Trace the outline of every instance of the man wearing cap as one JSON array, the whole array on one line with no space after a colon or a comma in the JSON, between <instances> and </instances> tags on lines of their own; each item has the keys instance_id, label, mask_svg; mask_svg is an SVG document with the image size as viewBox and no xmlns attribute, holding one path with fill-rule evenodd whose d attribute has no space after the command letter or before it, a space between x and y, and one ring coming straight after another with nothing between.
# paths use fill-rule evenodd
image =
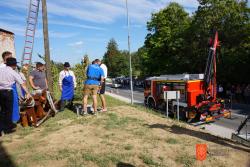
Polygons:
<instances>
[{"instance_id":1,"label":"man wearing cap","mask_svg":"<svg viewBox=\"0 0 250 167\"><path fill-rule=\"evenodd\" d=\"M36 69L32 71L29 77L29 81L31 86L34 90L43 90L48 88L48 86L45 72L44 71L44 66L41 62L37 62L36 65Z\"/></svg>"},{"instance_id":2,"label":"man wearing cap","mask_svg":"<svg viewBox=\"0 0 250 167\"><path fill-rule=\"evenodd\" d=\"M69 70L70 69L70 65L69 62L65 62L64 65L64 70L61 71L59 75L59 86L62 93L61 96L60 111L63 111L64 109L65 103L68 101L70 105L72 105L74 94L74 88L76 88L76 78L73 71Z\"/></svg>"},{"instance_id":3,"label":"man wearing cap","mask_svg":"<svg viewBox=\"0 0 250 167\"><path fill-rule=\"evenodd\" d=\"M84 84L84 90L83 95L84 93L83 102L83 107L84 113L82 114L87 114L87 103L88 97L91 93L93 100L93 107L94 109L93 114L96 115L97 111L97 93L99 89L100 82L103 82L104 77L104 73L102 69L100 67L96 61L94 61L93 64L89 65L87 69L86 76L87 74L87 79Z\"/></svg>"},{"instance_id":4,"label":"man wearing cap","mask_svg":"<svg viewBox=\"0 0 250 167\"><path fill-rule=\"evenodd\" d=\"M15 98L13 97L14 95L12 86L16 83L20 84L26 93L26 98L30 98L31 96L26 86L20 76L15 70L17 66L17 64L16 59L11 57L6 59L6 65L8 66L0 68L0 105L1 109L0 114L0 135L2 131L3 132L8 133L13 131L13 128L15 128L15 123L14 125L12 121L13 119L13 110Z\"/></svg>"}]
</instances>

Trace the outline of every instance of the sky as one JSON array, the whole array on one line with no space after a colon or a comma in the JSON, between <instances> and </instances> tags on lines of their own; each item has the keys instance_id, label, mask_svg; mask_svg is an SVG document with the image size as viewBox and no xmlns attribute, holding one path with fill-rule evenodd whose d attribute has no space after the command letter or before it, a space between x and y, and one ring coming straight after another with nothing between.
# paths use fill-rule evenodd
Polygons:
<instances>
[{"instance_id":1,"label":"sky","mask_svg":"<svg viewBox=\"0 0 250 167\"><path fill-rule=\"evenodd\" d=\"M120 50L127 50L128 47L127 42L127 24L126 5L125 0L47 0L47 6L49 29L50 54L52 60L59 62L63 62L67 61L73 64L79 63L84 55L88 53L90 60L98 58L101 59L106 51L107 44L111 38L115 39ZM128 5L130 21L131 51L135 51L143 45L147 32L146 24L150 19L152 13L155 13L164 8L171 2L177 2L182 5L187 12L191 15L197 8L199 3L195 0L128 0ZM30 0L0 0L0 9L1 13L0 18L0 28L12 31L15 35L15 45L17 58L20 62L24 45L24 38L26 26L26 21L28 12L28 8ZM43 40L41 1L40 4L40 9L33 52L32 61L40 61L37 55L38 53L43 55L44 51Z\"/></svg>"}]
</instances>

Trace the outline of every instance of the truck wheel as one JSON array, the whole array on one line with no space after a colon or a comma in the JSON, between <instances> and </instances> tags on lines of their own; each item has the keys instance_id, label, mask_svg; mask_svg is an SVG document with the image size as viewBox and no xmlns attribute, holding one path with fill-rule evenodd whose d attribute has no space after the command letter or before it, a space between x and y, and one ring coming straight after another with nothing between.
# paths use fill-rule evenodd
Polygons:
<instances>
[{"instance_id":1,"label":"truck wheel","mask_svg":"<svg viewBox=\"0 0 250 167\"><path fill-rule=\"evenodd\" d=\"M148 105L147 103L148 108L155 109L155 103L153 99L151 97L148 101Z\"/></svg>"},{"instance_id":2,"label":"truck wheel","mask_svg":"<svg viewBox=\"0 0 250 167\"><path fill-rule=\"evenodd\" d=\"M185 108L184 107L180 107L179 110L179 118L181 121L185 121L186 122L187 121ZM177 106L174 106L174 116L177 120Z\"/></svg>"}]
</instances>

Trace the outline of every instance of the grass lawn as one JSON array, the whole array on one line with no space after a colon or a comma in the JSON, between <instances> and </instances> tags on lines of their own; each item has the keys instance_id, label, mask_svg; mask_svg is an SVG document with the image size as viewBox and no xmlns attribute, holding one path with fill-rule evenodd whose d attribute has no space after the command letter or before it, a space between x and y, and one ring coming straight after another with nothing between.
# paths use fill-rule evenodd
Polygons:
<instances>
[{"instance_id":1,"label":"grass lawn","mask_svg":"<svg viewBox=\"0 0 250 167\"><path fill-rule=\"evenodd\" d=\"M230 141L213 136L207 132L183 123L176 122L175 120L167 119L156 113L141 106L132 106L107 96L108 109L108 113L101 113L96 116L91 115L78 117L72 111L66 110L47 120L44 124L37 128L30 127L26 128L18 126L17 132L5 136L0 138L0 167L63 167L79 167L86 166L93 167L97 166L104 167L115 166L119 167L130 166L137 166L141 167L150 166L169 167L182 166L186 167L201 166L231 167L235 166L240 167L249 166L250 149L235 144ZM197 143L204 143L208 145L207 159L202 162L196 161L195 156L195 147Z\"/></svg>"}]
</instances>

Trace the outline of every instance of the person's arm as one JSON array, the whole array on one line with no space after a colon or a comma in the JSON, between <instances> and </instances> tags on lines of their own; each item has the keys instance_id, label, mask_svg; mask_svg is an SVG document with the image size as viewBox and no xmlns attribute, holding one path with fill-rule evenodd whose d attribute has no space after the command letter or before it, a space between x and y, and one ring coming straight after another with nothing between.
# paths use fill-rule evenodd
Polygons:
<instances>
[{"instance_id":1,"label":"person's arm","mask_svg":"<svg viewBox=\"0 0 250 167\"><path fill-rule=\"evenodd\" d=\"M31 75L30 77L29 75L29 80L30 84L33 89L38 89L40 88L35 86L33 81L34 77Z\"/></svg>"},{"instance_id":2,"label":"person's arm","mask_svg":"<svg viewBox=\"0 0 250 167\"><path fill-rule=\"evenodd\" d=\"M45 78L46 88L47 90L48 88L48 83L47 78Z\"/></svg>"},{"instance_id":3,"label":"person's arm","mask_svg":"<svg viewBox=\"0 0 250 167\"><path fill-rule=\"evenodd\" d=\"M86 76L88 76L88 73L90 65L88 65L86 72Z\"/></svg>"},{"instance_id":4,"label":"person's arm","mask_svg":"<svg viewBox=\"0 0 250 167\"><path fill-rule=\"evenodd\" d=\"M14 77L16 82L21 85L21 86L24 90L26 93L26 98L29 98L27 99L31 98L31 96L27 88L26 84L22 79L20 75L14 71L12 74Z\"/></svg>"},{"instance_id":5,"label":"person's arm","mask_svg":"<svg viewBox=\"0 0 250 167\"><path fill-rule=\"evenodd\" d=\"M105 77L101 76L101 83L104 82L104 78Z\"/></svg>"},{"instance_id":6,"label":"person's arm","mask_svg":"<svg viewBox=\"0 0 250 167\"><path fill-rule=\"evenodd\" d=\"M29 92L25 83L21 84L21 86L26 93L26 98L29 99L31 98L31 94Z\"/></svg>"},{"instance_id":7,"label":"person's arm","mask_svg":"<svg viewBox=\"0 0 250 167\"><path fill-rule=\"evenodd\" d=\"M104 76L104 71L101 67L101 83L104 82L105 74Z\"/></svg>"},{"instance_id":8,"label":"person's arm","mask_svg":"<svg viewBox=\"0 0 250 167\"><path fill-rule=\"evenodd\" d=\"M64 77L63 73L61 72L60 71L59 78L59 88L61 92L62 90L62 81Z\"/></svg>"},{"instance_id":9,"label":"person's arm","mask_svg":"<svg viewBox=\"0 0 250 167\"><path fill-rule=\"evenodd\" d=\"M101 69L100 72L101 77L100 82L100 87L104 81L104 72L102 68L99 69Z\"/></svg>"},{"instance_id":10,"label":"person's arm","mask_svg":"<svg viewBox=\"0 0 250 167\"><path fill-rule=\"evenodd\" d=\"M73 71L71 71L71 76L72 74L74 84L74 88L76 88L77 84L76 82L76 78Z\"/></svg>"}]
</instances>

